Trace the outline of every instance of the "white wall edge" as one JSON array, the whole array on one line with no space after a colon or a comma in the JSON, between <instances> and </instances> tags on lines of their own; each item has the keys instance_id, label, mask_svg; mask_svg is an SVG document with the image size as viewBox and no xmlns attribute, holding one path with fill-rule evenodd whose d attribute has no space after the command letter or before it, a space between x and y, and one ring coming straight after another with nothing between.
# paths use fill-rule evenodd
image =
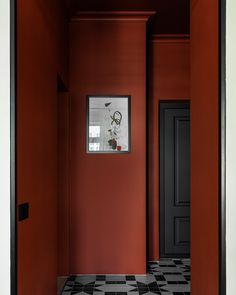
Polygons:
<instances>
[{"instance_id":1,"label":"white wall edge","mask_svg":"<svg viewBox=\"0 0 236 295\"><path fill-rule=\"evenodd\" d=\"M0 130L0 294L5 295L10 295L10 0L0 0L0 53Z\"/></svg>"},{"instance_id":2,"label":"white wall edge","mask_svg":"<svg viewBox=\"0 0 236 295\"><path fill-rule=\"evenodd\" d=\"M226 27L226 178L226 250L226 265L227 275L226 279L227 291L227 295L236 295L236 281L235 276L236 272L235 268L236 260L236 0L227 0L226 2L227 8Z\"/></svg>"}]
</instances>

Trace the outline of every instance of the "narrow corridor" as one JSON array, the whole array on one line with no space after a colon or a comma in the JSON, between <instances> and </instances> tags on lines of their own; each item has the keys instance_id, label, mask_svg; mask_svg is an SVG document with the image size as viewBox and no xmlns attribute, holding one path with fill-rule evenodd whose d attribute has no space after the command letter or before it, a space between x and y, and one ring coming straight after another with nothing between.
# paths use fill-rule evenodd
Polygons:
<instances>
[{"instance_id":1,"label":"narrow corridor","mask_svg":"<svg viewBox=\"0 0 236 295\"><path fill-rule=\"evenodd\" d=\"M147 275L103 275L73 276L69 277L61 294L62 295L68 295L77 294L90 295L94 294L99 295L141 295L145 294L152 295L150 294L171 295L186 295L190 294L190 259L166 259L159 262L148 262L148 271Z\"/></svg>"}]
</instances>

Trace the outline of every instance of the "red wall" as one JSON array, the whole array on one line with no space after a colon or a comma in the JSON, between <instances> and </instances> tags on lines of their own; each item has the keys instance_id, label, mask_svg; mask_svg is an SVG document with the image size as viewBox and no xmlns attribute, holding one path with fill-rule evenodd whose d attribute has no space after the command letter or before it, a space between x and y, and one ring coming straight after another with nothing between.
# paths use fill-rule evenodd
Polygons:
<instances>
[{"instance_id":1,"label":"red wall","mask_svg":"<svg viewBox=\"0 0 236 295\"><path fill-rule=\"evenodd\" d=\"M85 16L71 22L70 29L70 84L72 104L71 111L71 169L72 181L71 192L70 249L71 253L70 268L71 273L111 273L115 274L128 273L146 273L146 137L146 17L114 15L104 15L98 19L96 15ZM92 154L86 154L86 98L88 94L106 95L113 94L131 95L131 154Z\"/></svg>"},{"instance_id":2,"label":"red wall","mask_svg":"<svg viewBox=\"0 0 236 295\"><path fill-rule=\"evenodd\" d=\"M218 9L218 0L194 0L191 4L191 114L191 134L194 134L191 139L191 260L192 268L191 277L192 281L191 285L192 291L192 295L215 295L219 294L218 286L219 270L219 218L218 214L219 194L219 177L218 173L219 163L219 136L219 125L218 108L219 104L218 81L219 77L218 72L218 30L219 26Z\"/></svg>"},{"instance_id":3,"label":"red wall","mask_svg":"<svg viewBox=\"0 0 236 295\"><path fill-rule=\"evenodd\" d=\"M70 97L68 92L59 92L58 95L58 161L58 256L57 260L58 262L58 276L67 276L69 273L69 227L70 203Z\"/></svg>"},{"instance_id":4,"label":"red wall","mask_svg":"<svg viewBox=\"0 0 236 295\"><path fill-rule=\"evenodd\" d=\"M30 211L29 219L18 223L18 295L49 295L56 294L57 256L57 138L57 73L58 71L65 81L67 73L66 64L67 51L66 46L67 42L65 37L67 32L66 20L63 16L63 8L58 0L35 0L31 1L17 0L17 75L17 192L18 204L29 201Z\"/></svg>"},{"instance_id":5,"label":"red wall","mask_svg":"<svg viewBox=\"0 0 236 295\"><path fill-rule=\"evenodd\" d=\"M149 223L148 227L149 231L148 236L148 256L149 260L159 260L159 144L158 140L159 136L159 100L175 100L190 99L189 86L190 88L190 43L189 36L181 35L167 36L169 35L156 35L151 39L149 46L150 50L149 79L149 124L149 203L149 215L148 219Z\"/></svg>"}]
</instances>

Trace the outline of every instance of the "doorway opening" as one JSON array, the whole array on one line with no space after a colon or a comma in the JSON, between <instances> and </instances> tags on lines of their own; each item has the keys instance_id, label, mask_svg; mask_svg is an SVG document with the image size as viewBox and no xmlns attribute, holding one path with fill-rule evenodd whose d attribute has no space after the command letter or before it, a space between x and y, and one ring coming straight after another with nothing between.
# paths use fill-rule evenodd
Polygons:
<instances>
[{"instance_id":1,"label":"doorway opening","mask_svg":"<svg viewBox=\"0 0 236 295\"><path fill-rule=\"evenodd\" d=\"M108 288L103 287L107 285L112 285L112 281L114 284L114 277L104 277L104 272L102 269L99 274L91 280L91 276L89 279L89 283L86 278L83 282L81 281L77 278L72 276L68 279L66 287L66 293L68 293L70 288L71 292L75 292L74 291L82 292L82 290L86 290L87 293L90 294L92 289L93 291L97 288L94 287L98 287L98 291L104 291L104 293L106 288L107 292L112 292L116 289L113 287L112 291ZM127 271L127 275L121 277L119 280L117 276L116 277L117 280L116 283L121 285L124 284L126 287L125 287L128 293L130 290L131 292L130 287L135 287L131 285L135 280L135 283L137 287L133 292L139 291L141 290L145 291L143 294L147 292L147 290L150 291L155 289L155 292L157 290L156 283L157 282L162 282L161 286L163 287L163 274L165 278L165 274L161 273L158 274L158 270L159 270L161 265L161 267L167 266L165 267L171 267L166 264L159 264L159 265L154 263L155 264L149 264L148 268L153 273L150 273L159 278L155 278L155 280L151 282L143 282L139 277L137 281L136 278L132 274ZM77 268L76 263L76 261L78 261L82 264L80 264L78 269L80 269L81 266L83 270L84 268L86 273L90 272L85 268L88 266L88 269L91 269L87 262L88 260L89 255L85 256L87 257L83 257L84 255L79 252L73 251L72 250L73 255L74 255L73 260L70 261L69 267L72 267L72 270L70 270L70 274L75 273ZM80 72L78 68L74 68L74 73L78 74L83 81L83 84L84 88L81 92L80 94L79 90L79 86L78 88L74 87L74 91L78 93L78 97L76 98L80 99L85 96L86 93L87 95L88 88L86 88L88 84L87 84L89 80L94 82L96 80L92 80L95 76L98 77L98 76L103 77L102 70L100 71L99 75L95 75L87 76L87 80L83 80L85 76L83 76L85 72ZM185 218L184 220L182 219L182 224L179 220L175 226L176 226L178 234L175 234L176 241L178 242L186 245L188 241L186 238L181 235L181 228L179 227L183 226L187 227L186 216L182 218ZM88 213L86 205L86 201L84 201L83 206L83 210L80 211L78 215L75 214L73 215L72 224L75 225L78 220L86 221L86 222L82 224L88 226L87 220L88 222L88 215L83 215L85 211L86 212ZM74 102L77 100L72 98L72 111L74 112L78 110L78 113L74 113L73 122L74 123L76 122L74 118L81 118L81 119L80 123L85 121L84 118L85 120L83 113L80 111L84 109L83 104L79 106ZM116 235L112 235L112 232L117 232L119 231L119 223L115 223L111 223L114 225L115 224L115 230L113 231L112 226L110 228L108 224L112 224L108 222L103 224L102 228L105 233L104 236L101 230L100 235L101 233L103 238L106 237L106 230L109 229L108 233L109 232L113 238L113 241L115 241L119 242ZM15 251L16 251L15 245L17 245L16 240L14 240L14 237L16 237L15 233L17 232L16 228L17 228L15 221L16 214L17 212L13 210L12 215L13 226L12 229L12 237L13 241L12 246L13 256L17 256ZM128 14L126 10L126 14L121 17L121 15L120 14L113 14L112 19L115 15L115 19L124 20L124 18L127 22L127 18L128 18L130 22L130 18L135 18L135 23L137 20L137 18L140 22L140 14L139 14L134 17L134 15L135 14ZM86 40L86 35L81 34L80 38L81 37L84 37L84 42L79 43L76 45L74 43L74 46L72 52L77 53L77 50L79 48L82 49L83 54L85 51L83 47L84 44L91 44L89 43L91 39L87 38ZM96 33L98 29L102 27L101 22L97 19L101 18L106 21L111 21L111 15L110 13L107 17L106 13L101 16L101 12L99 18L98 15L96 17ZM78 178L76 179L82 187L84 183L84 186L82 192L81 190L82 194L85 190L85 184L83 181L84 180L83 175L86 171L85 168L83 171L83 169L86 165L81 169L81 173L78 175L82 178ZM140 100L135 109L136 111L131 114L139 114L139 119L140 117L140 113L138 113L143 107L145 105L144 101ZM80 18L80 21L84 23L84 20L87 18L90 22L92 17L94 22L94 14L91 18L91 14L87 13L87 15L82 13L79 18ZM145 142L145 136L143 136L140 140L138 144L133 150L133 151L137 151L137 150L142 154L142 151L146 150L145 149L139 150L142 146L143 138ZM74 226L73 229L73 234L75 233L81 236L81 230L83 226L80 227L80 224L78 227ZM107 256L111 253L108 251L104 251L103 247L100 247L98 251L100 255L107 255ZM15 270L15 272L13 271L12 277L13 281L17 281L16 279L16 261L13 261L14 264L12 269ZM48 89L49 89L48 93L50 94L48 97L52 94L54 94L54 89L56 93L56 86L53 88L51 85L47 84ZM98 80L93 86L96 84L99 89L100 93L104 91L101 86L102 84L102 79ZM145 250L145 246L141 246L139 250L141 249L140 254L142 250L142 255L140 256L144 262ZM49 81L48 78L50 78L49 76L50 70L45 72L48 76L46 80L42 79L43 83L40 84L40 87ZM82 64L82 69L84 65L83 63L85 60L87 61L91 61L89 58L85 59L83 56L79 61L80 67ZM82 129L82 135L83 133L83 129L79 126L78 129L73 129L73 133L72 135L78 134L77 131L81 131ZM13 208L15 208L16 203L17 205L15 196L14 187L12 193L14 204ZM124 223L121 228L125 228L127 231L127 227L128 227L133 223L129 222L131 223L124 222ZM39 213L34 220L35 224L40 221L41 216ZM73 142L76 144L72 146L72 148L76 147L76 148L80 147L81 142L77 141L79 142ZM16 288L17 284L13 284L14 288L13 289L12 294L17 294ZM48 284L50 285L49 292L54 289L54 283L51 284L51 282ZM55 239L52 239L51 248L49 246L49 253L52 249L52 245L56 244L55 243ZM101 184L101 180L99 183L99 181L95 183L98 189L100 189ZM25 197L28 198L32 198L31 203L33 199L30 194L33 192L28 191L26 192L30 193ZM145 265L137 263L137 268L141 269ZM107 45L106 50L111 50L111 52L116 52L112 50L110 49L113 49L109 47L111 42ZM180 262L179 260L173 259L173 261L176 265L181 263ZM26 117L22 116L24 123L26 123L25 119L28 119L27 114L26 112L25 116ZM144 245L143 240L146 238L142 235L140 244ZM89 173L91 173L91 170L92 172L94 167L90 162L90 169ZM19 295L21 295L22 290L27 287L26 286L25 284L20 290ZM12 166L12 171L14 172L15 167L15 163L13 161ZM105 261L104 259L104 265L108 265L108 264L110 258ZM145 225L141 224L142 234L144 231ZM108 164L109 166L108 160L107 162L101 161L100 165L104 165L104 163ZM40 197L44 197L43 190L43 186L41 186L42 191ZM126 254L125 253L127 249L124 248L123 256L127 258ZM106 55L102 57L105 59L102 61L106 61L105 57L109 58L111 56L107 55ZM24 253L24 249L25 245L26 244L22 243L22 250ZM136 118L133 122L138 122L138 126L140 122L137 118ZM94 265L99 265L99 257ZM114 261L111 261L112 265L118 265L118 262L114 263ZM109 215L111 221L115 216L111 214L112 215ZM45 217L47 218L51 218L53 216L49 214ZM110 89L110 93L116 90L113 89L115 88L108 88ZM47 230L46 226L45 228L41 230L41 233ZM95 235L93 232L93 237L97 237L96 234L97 227L95 231ZM76 199L73 200L73 205L77 205L76 203ZM82 246L88 247L89 246L85 242ZM35 206L31 207L29 207L33 209L37 208L36 204L35 202ZM130 231L129 229L129 233L133 233L133 229L132 227ZM101 40L106 40L106 37L105 39L103 34ZM55 232L56 232L55 228L53 228L53 232L56 237ZM21 233L25 233L27 232L23 229L22 229ZM121 244L117 249L123 249ZM188 268L188 264L183 263L186 268ZM96 225L95 221L97 220L95 218L92 223ZM126 41L128 40L124 34L124 40ZM101 50L97 50L97 52L103 52L101 48L99 49ZM103 70L103 68L99 63L99 68ZM96 286L98 285L102 283L100 282L103 282L103 286ZM43 106L40 103L40 99L38 102L39 106ZM53 132L57 129L51 129L50 132ZM29 241L29 245L32 241L30 240L31 236L29 238L28 236ZM47 277L42 278L46 281L47 280L49 276L46 278ZM119 282L124 282L124 278L126 282L130 282L127 284L128 283L121 283ZM134 101L137 103L137 100L132 100L132 106ZM75 210L76 206L72 206L72 209ZM125 209L123 205L120 209L120 210ZM52 273L55 269L55 268L54 266L53 269L50 275L50 277ZM91 23L87 28L91 29ZM15 96L12 98L14 103L15 101ZM21 264L19 264L19 267L23 265L21 259ZM138 135L140 134L140 130L143 131L142 127L139 131ZM137 190L136 192L138 196L139 195L139 191ZM32 277L34 277L34 273L32 272L31 271ZM131 67L127 67L125 70L129 69L129 71ZM52 112L52 108L51 108L47 110ZM91 63L92 67L94 64L93 65L94 59ZM34 87L36 87L35 89L39 86L35 84ZM137 93L139 93L134 91L135 94L133 96L137 95ZM14 117L13 123L17 123L16 122ZM136 234L140 234L140 231L137 231ZM51 157L48 157L49 161L51 161ZM135 158L136 163L138 163L137 158ZM22 284L22 280L17 283ZM29 291L24 291L24 294L28 294L26 293ZM48 58L47 54L43 57ZM35 140L40 143L42 143L37 139ZM161 292L160 287L157 287L160 289L157 291ZM143 34L143 30L144 26L142 26L142 32ZM73 61L71 61L71 65L73 66ZM109 197L113 195L108 193ZM98 201L95 207L99 205ZM27 239L22 239L21 242L26 240ZM75 249L78 247L76 246L71 250ZM119 291L115 290L116 294L118 292L119 294ZM44 90L46 89L45 93L46 92L48 92L46 88L44 88ZM135 134L137 135L138 134L134 132L131 134ZM141 18L145 17L141 14ZM131 35L135 38L135 34ZM47 105L47 101L45 98L45 102ZM109 183L110 179L108 179L107 183ZM52 207L55 209L56 206L54 206L55 204ZM13 86L13 90L16 91L16 90ZM48 139L52 138L49 135ZM100 221L104 220L101 217ZM188 230L183 231L188 233ZM113 247L108 247L109 250ZM109 27L105 25L106 29ZM75 32L74 27L73 30L74 34ZM166 41L166 36L164 36L164 38ZM48 117L47 119L52 118L49 116ZM13 148L13 153L15 153L15 151ZM141 162L139 158L139 160L139 165ZM91 197L92 193L88 195ZM84 200L86 200L84 198L79 201ZM117 206L118 202L114 204ZM28 252L27 254L33 254L29 252ZM123 161L121 160L118 165ZM89 187L87 182L86 186ZM120 215L119 218L124 216ZM167 291L167 288L166 290L164 286L164 290ZM138 44L137 48L139 48L138 46L141 44ZM113 63L113 66L117 66L116 64L114 65ZM38 80L34 79L34 82ZM145 87L143 87L144 90L145 93ZM19 104L20 102L20 98L18 102ZM136 172L140 170L136 169ZM116 190L112 190L113 193ZM96 210L92 211L96 213ZM130 211L128 210L128 211L127 216ZM140 243L136 243L137 246ZM136 38L134 41L137 42ZM127 57L125 56L124 61ZM137 69L134 67L136 72ZM47 184L50 185L49 181ZM92 207L88 208L91 210ZM125 48L121 46L120 48ZM130 49L132 47L129 47L129 51ZM49 61L48 63L50 65L51 65ZM33 126L38 126L37 124ZM79 157L82 155L80 153ZM54 159L56 162L56 157ZM74 170L76 171L78 167ZM55 211L54 213L53 217L55 215ZM51 256L49 255L49 256L51 260ZM196 257L195 259L195 264L196 262ZM55 260L55 258L53 262L54 264ZM75 17L78 18L78 15ZM15 38L15 35L12 37ZM134 62L135 66L137 65ZM125 83L124 85L128 86ZM100 161L98 160L97 164ZM75 179L74 180L74 185L75 183ZM131 210L132 213L134 211L132 210ZM29 290L30 293L32 291L30 290ZM120 30L116 30L116 32L118 31ZM78 48L75 46L77 46L78 44ZM55 80L54 78L51 80ZM84 158L88 158L87 156ZM36 195L33 197L37 197ZM31 218L29 222L31 222ZM136 249L135 247L132 249ZM41 276L42 272L40 272ZM116 85L119 84L118 82ZM35 219L40 218L37 220ZM72 236L71 234L70 239ZM187 290L186 295L188 292ZM136 30L133 31L136 32ZM135 45L137 45L136 42ZM106 64L106 63L107 62L103 63ZM88 74L89 70L88 72L86 72ZM72 81L74 81L73 78ZM115 85L115 84L116 83L112 84ZM29 89L32 90L32 89L33 88ZM48 116L49 112L47 114ZM37 119L36 116L35 119ZM80 137L83 138L83 137L83 136ZM83 139L82 139L82 143L83 141ZM15 140L11 141L14 142L14 141ZM142 189L144 188L145 190L144 186ZM34 213L33 210L32 213ZM174 225L173 228L175 228ZM121 234L121 232L118 233ZM90 240L93 241L93 239ZM91 245L91 244L92 243L88 244ZM45 246L44 243L43 246ZM92 253L92 252L93 251L89 252ZM96 272L99 273L99 272L100 271ZM34 280L31 281L34 282ZM47 289L46 292L48 292ZM114 36L116 35L111 35ZM169 35L168 38L170 37ZM141 40L144 41L146 40ZM42 53L41 51L40 54ZM74 126L77 124L73 125ZM41 135L43 134L42 132ZM73 164L75 163L74 161ZM124 171L126 170L121 170ZM13 184L14 186L14 181ZM223 191L222 194L224 193ZM35 215L30 215L33 216ZM25 222L24 225L26 224ZM178 256L180 255L179 253ZM28 260L28 255L27 258ZM157 276L159 275L160 277ZM127 285L129 286L128 288ZM23 228L23 224L22 227ZM154 287L155 284L155 288Z\"/></svg>"},{"instance_id":2,"label":"doorway opening","mask_svg":"<svg viewBox=\"0 0 236 295\"><path fill-rule=\"evenodd\" d=\"M190 103L181 101L183 102L160 102L160 258L190 258Z\"/></svg>"}]
</instances>

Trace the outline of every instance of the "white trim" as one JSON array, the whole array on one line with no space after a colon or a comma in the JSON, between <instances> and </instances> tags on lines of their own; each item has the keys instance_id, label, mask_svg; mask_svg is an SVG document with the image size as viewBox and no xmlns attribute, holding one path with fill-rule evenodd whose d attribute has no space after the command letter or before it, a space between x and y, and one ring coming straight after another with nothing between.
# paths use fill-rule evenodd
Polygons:
<instances>
[{"instance_id":1,"label":"white trim","mask_svg":"<svg viewBox=\"0 0 236 295\"><path fill-rule=\"evenodd\" d=\"M236 295L236 290L235 268L236 260L236 236L235 232L236 228L236 54L235 56L236 48L236 0L227 0L226 3L227 7L226 30L226 177L227 175L226 182L226 269L227 277L226 275L227 295Z\"/></svg>"},{"instance_id":2,"label":"white trim","mask_svg":"<svg viewBox=\"0 0 236 295\"><path fill-rule=\"evenodd\" d=\"M0 51L0 125L0 294L10 295L10 0L0 0L0 38L1 42Z\"/></svg>"}]
</instances>

